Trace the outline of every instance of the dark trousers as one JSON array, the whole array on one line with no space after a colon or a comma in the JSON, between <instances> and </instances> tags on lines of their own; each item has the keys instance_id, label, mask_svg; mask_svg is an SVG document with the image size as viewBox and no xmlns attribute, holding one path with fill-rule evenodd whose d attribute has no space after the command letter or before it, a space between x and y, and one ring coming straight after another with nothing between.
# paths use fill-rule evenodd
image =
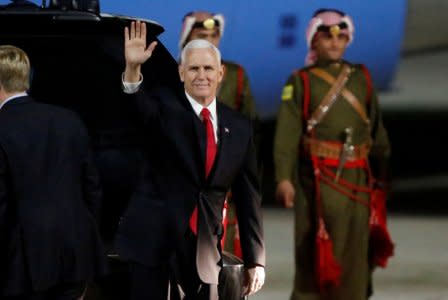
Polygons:
<instances>
[{"instance_id":1,"label":"dark trousers","mask_svg":"<svg viewBox=\"0 0 448 300\"><path fill-rule=\"evenodd\" d=\"M177 282L182 291L181 292L184 296L183 300L218 300L217 285L204 284L199 278L196 266L196 236L190 231L188 231L183 242L178 245L175 255L172 261L168 261L164 264L156 267L149 267L134 263L131 263L130 268L131 296L131 300L143 300L147 299L158 300L166 300L168 296L169 280L173 286Z\"/></svg>"},{"instance_id":2,"label":"dark trousers","mask_svg":"<svg viewBox=\"0 0 448 300\"><path fill-rule=\"evenodd\" d=\"M45 291L25 295L17 296L5 297L0 299L7 300L76 300L80 298L85 290L86 285L85 281L81 283L60 284L56 286Z\"/></svg>"}]
</instances>

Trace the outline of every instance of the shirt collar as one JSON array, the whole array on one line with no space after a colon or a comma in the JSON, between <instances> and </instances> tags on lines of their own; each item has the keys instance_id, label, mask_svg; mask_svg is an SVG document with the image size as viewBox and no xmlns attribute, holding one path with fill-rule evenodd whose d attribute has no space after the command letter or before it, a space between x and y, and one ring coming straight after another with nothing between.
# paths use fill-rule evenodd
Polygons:
<instances>
[{"instance_id":1,"label":"shirt collar","mask_svg":"<svg viewBox=\"0 0 448 300\"><path fill-rule=\"evenodd\" d=\"M204 107L203 105L198 102L185 91L185 94L193 109L198 117L199 117L201 112ZM210 112L210 117L212 121L215 120L217 120L216 101L216 96L211 103L206 107Z\"/></svg>"},{"instance_id":2,"label":"shirt collar","mask_svg":"<svg viewBox=\"0 0 448 300\"><path fill-rule=\"evenodd\" d=\"M25 92L20 92L22 93L18 93L10 97L5 99L0 105L0 109L2 109L4 105L8 102L12 100L20 97L26 96L29 95Z\"/></svg>"}]
</instances>

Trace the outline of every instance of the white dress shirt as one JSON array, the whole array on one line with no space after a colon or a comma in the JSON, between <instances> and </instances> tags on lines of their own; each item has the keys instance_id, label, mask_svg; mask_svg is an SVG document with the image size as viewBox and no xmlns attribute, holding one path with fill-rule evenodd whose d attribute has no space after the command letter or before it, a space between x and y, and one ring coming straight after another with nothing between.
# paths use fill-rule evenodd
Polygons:
<instances>
[{"instance_id":1,"label":"white dress shirt","mask_svg":"<svg viewBox=\"0 0 448 300\"><path fill-rule=\"evenodd\" d=\"M21 92L21 93L16 94L10 97L5 99L1 104L0 102L0 109L2 109L5 104L10 101L16 98L25 96L29 95L25 92Z\"/></svg>"},{"instance_id":2,"label":"white dress shirt","mask_svg":"<svg viewBox=\"0 0 448 300\"><path fill-rule=\"evenodd\" d=\"M199 103L193 98L185 91L186 96L190 103L194 111L199 118L202 119L201 115L200 114L203 108L207 108L210 112L210 118L213 126L215 139L215 142L218 143L218 122L217 118L216 101L216 96L210 104L206 107Z\"/></svg>"}]
</instances>

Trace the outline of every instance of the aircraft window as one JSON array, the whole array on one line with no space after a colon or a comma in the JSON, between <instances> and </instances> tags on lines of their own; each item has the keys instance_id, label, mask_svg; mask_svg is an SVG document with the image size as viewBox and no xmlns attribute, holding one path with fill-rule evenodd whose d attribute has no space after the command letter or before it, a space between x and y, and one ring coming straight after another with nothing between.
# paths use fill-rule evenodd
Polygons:
<instances>
[{"instance_id":1,"label":"aircraft window","mask_svg":"<svg viewBox=\"0 0 448 300\"><path fill-rule=\"evenodd\" d=\"M298 26L297 16L292 14L279 15L280 35L278 40L279 44L279 48L291 48L295 46L296 44L296 36L298 31L296 27Z\"/></svg>"}]
</instances>

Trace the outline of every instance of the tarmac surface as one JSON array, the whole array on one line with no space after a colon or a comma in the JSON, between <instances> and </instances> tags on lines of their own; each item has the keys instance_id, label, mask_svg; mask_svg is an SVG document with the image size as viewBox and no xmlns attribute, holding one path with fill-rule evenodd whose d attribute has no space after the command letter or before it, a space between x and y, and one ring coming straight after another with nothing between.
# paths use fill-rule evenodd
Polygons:
<instances>
[{"instance_id":1,"label":"tarmac surface","mask_svg":"<svg viewBox=\"0 0 448 300\"><path fill-rule=\"evenodd\" d=\"M389 229L396 246L394 256L390 260L387 268L376 270L374 274L374 295L370 300L448 300L448 240L447 236L448 218L439 216L423 216L394 214L389 216ZM281 208L264 208L264 216L265 238L267 253L266 280L265 285L262 290L250 298L254 300L276 300L289 299L293 281L294 266L293 249L293 211Z\"/></svg>"}]
</instances>

